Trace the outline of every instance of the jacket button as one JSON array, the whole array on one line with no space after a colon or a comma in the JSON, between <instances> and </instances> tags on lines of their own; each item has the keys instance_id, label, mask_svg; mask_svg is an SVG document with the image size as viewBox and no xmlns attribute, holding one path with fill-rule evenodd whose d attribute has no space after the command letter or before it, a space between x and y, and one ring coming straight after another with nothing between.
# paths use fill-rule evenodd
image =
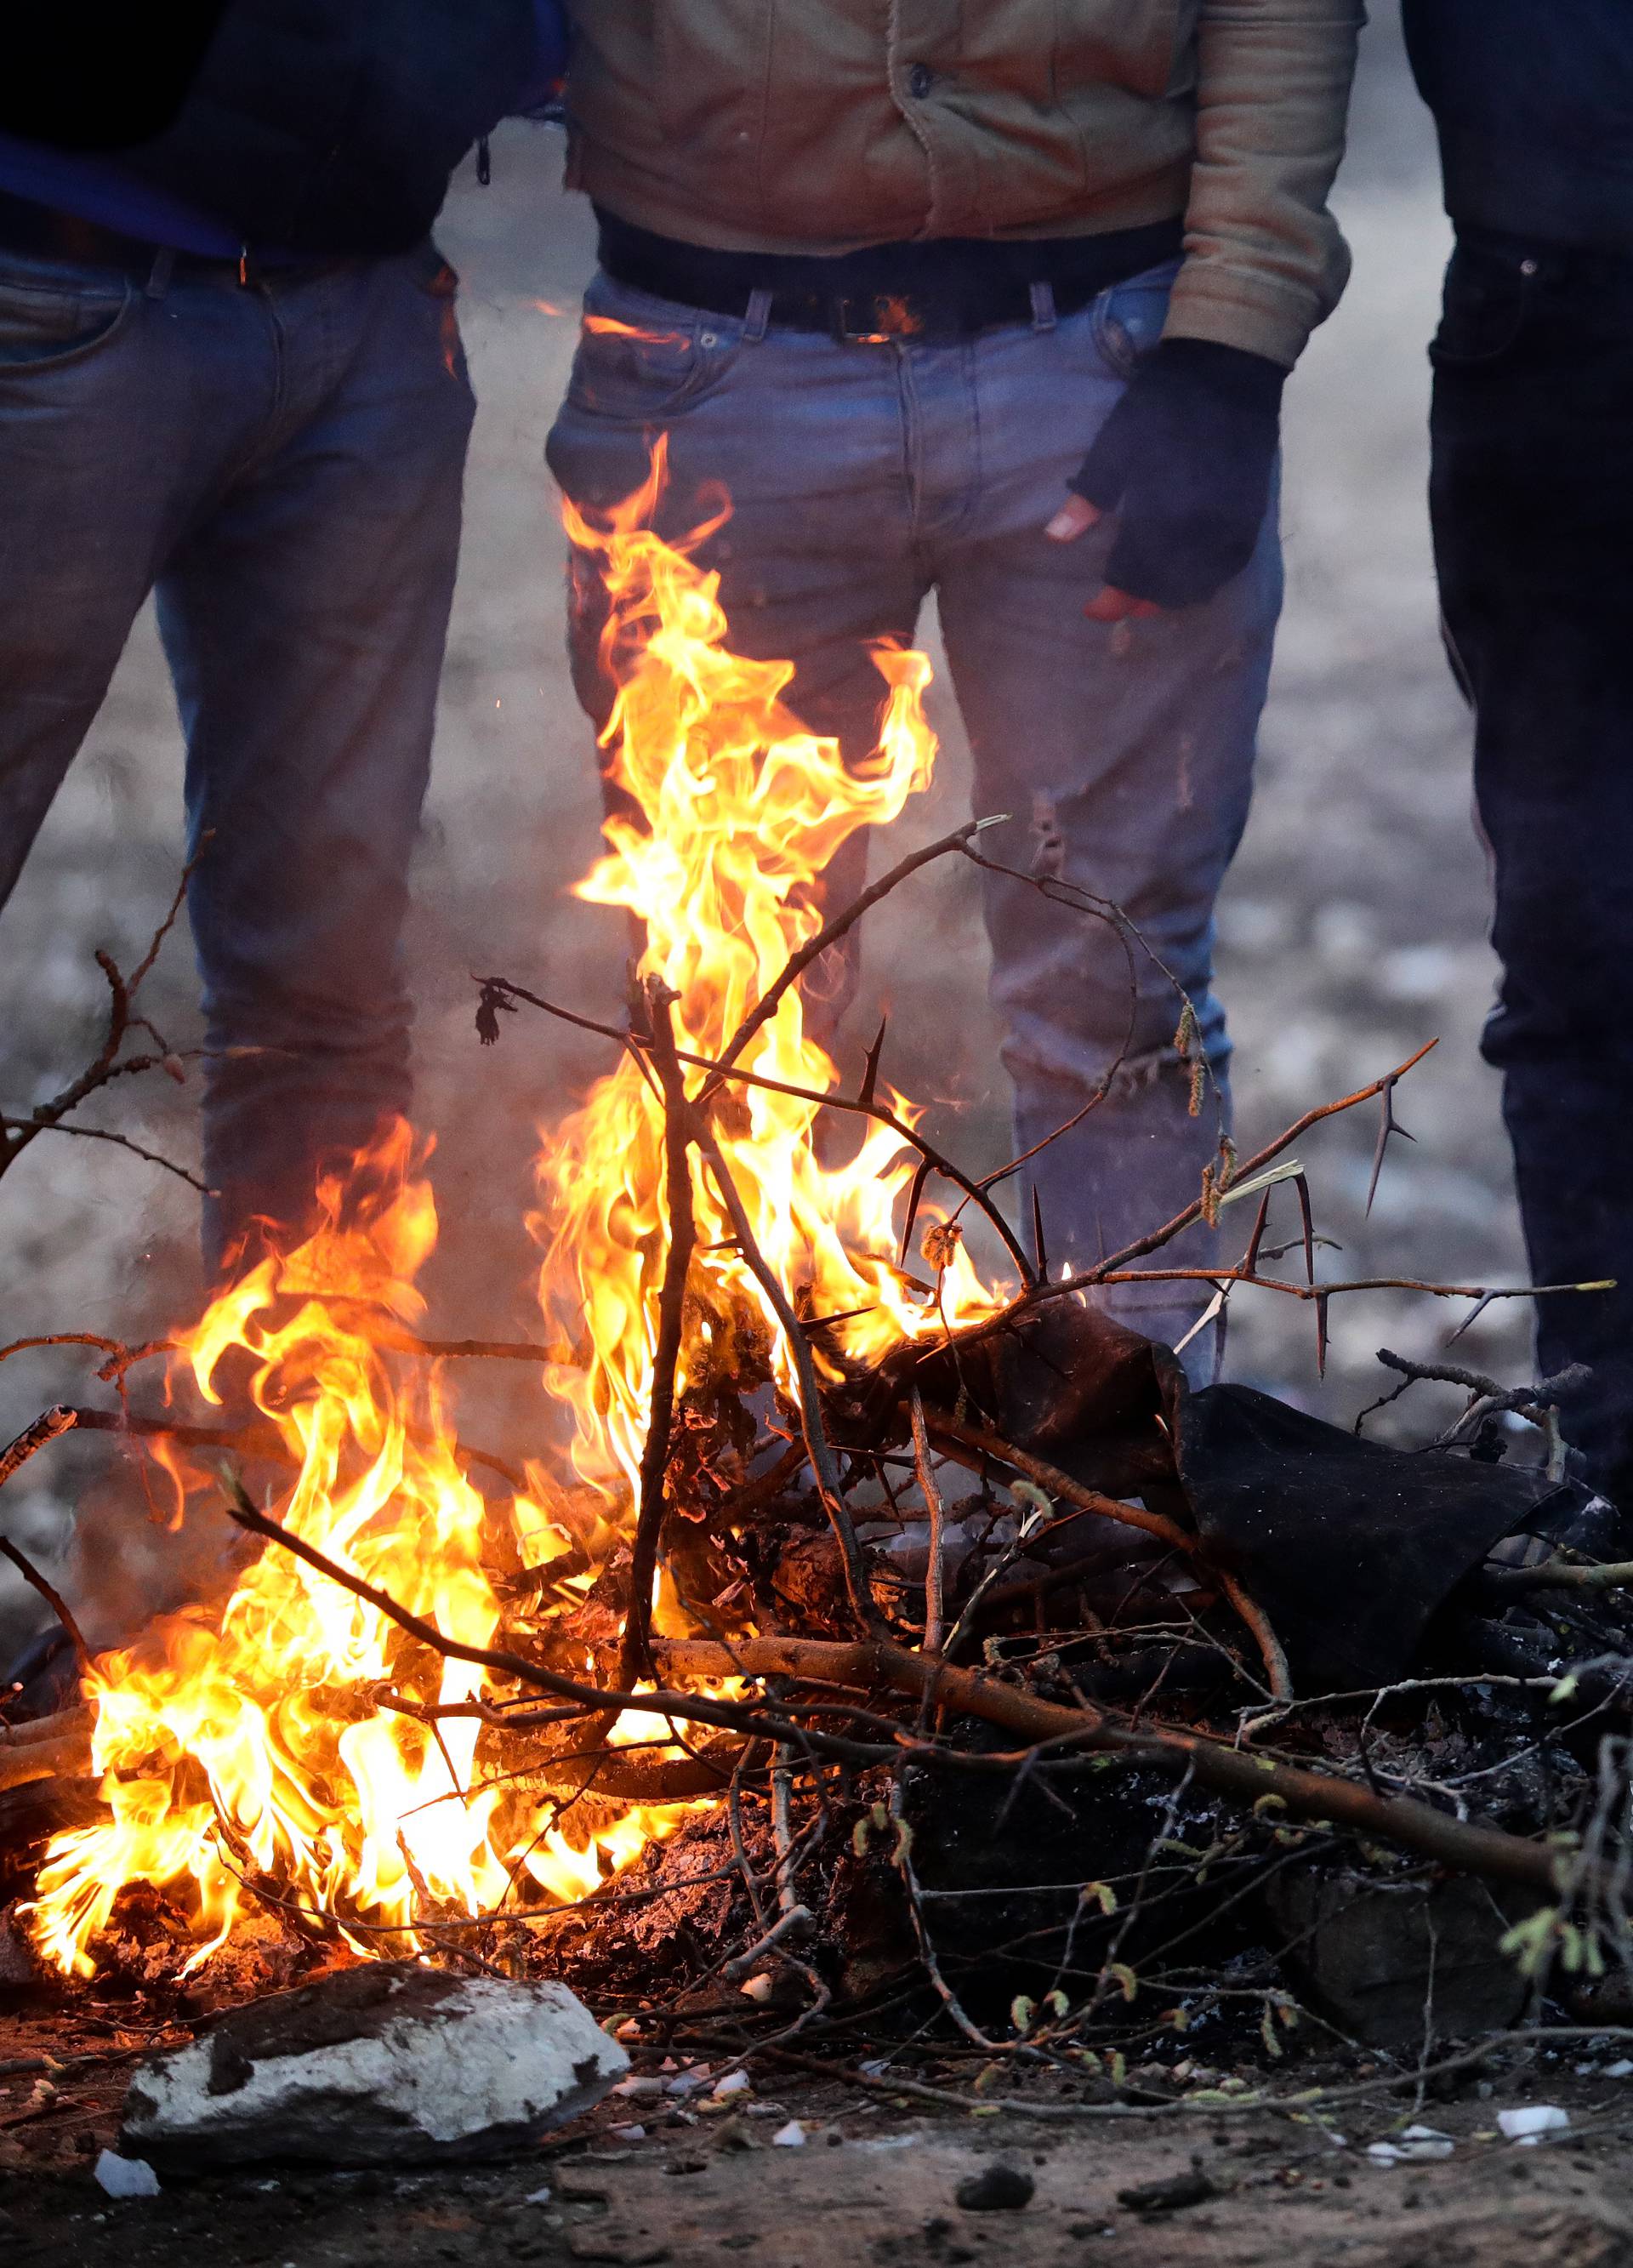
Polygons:
<instances>
[{"instance_id":1,"label":"jacket button","mask_svg":"<svg viewBox=\"0 0 1633 2268\"><path fill-rule=\"evenodd\" d=\"M921 99L928 95L934 82L934 74L931 68L922 62L912 66L908 77L908 91L914 98Z\"/></svg>"}]
</instances>

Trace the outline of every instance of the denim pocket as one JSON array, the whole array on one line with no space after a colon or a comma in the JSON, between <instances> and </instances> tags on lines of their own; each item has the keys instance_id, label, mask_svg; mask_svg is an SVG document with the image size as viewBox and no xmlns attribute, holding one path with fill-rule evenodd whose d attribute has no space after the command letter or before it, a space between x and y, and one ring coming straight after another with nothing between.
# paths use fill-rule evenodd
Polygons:
<instances>
[{"instance_id":1,"label":"denim pocket","mask_svg":"<svg viewBox=\"0 0 1633 2268\"><path fill-rule=\"evenodd\" d=\"M592 415L636 423L660 422L692 401L728 368L741 344L741 322L658 298L597 276L587 291L579 339L566 395L572 407Z\"/></svg>"},{"instance_id":2,"label":"denim pocket","mask_svg":"<svg viewBox=\"0 0 1633 2268\"><path fill-rule=\"evenodd\" d=\"M1115 375L1127 380L1159 343L1166 318L1172 289L1181 264L1177 258L1129 279L1100 294L1092 308L1094 344L1103 361Z\"/></svg>"},{"instance_id":3,"label":"denim pocket","mask_svg":"<svg viewBox=\"0 0 1633 2268\"><path fill-rule=\"evenodd\" d=\"M1438 367L1460 368L1497 362L1516 344L1530 313L1538 271L1536 263L1517 251L1511 253L1482 246L1459 245L1453 252L1445 276L1441 321L1430 348L1431 361Z\"/></svg>"},{"instance_id":4,"label":"denim pocket","mask_svg":"<svg viewBox=\"0 0 1633 2268\"><path fill-rule=\"evenodd\" d=\"M44 264L35 268L8 261L0 264L0 376L10 372L42 373L81 361L108 343L122 328L138 294L123 278L88 285Z\"/></svg>"}]
</instances>

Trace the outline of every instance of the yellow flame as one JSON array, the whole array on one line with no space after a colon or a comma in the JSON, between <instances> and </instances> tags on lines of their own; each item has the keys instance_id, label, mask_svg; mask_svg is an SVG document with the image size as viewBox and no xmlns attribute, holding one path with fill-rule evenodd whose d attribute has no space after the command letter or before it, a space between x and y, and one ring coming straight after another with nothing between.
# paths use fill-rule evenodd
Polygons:
<instances>
[{"instance_id":1,"label":"yellow flame","mask_svg":"<svg viewBox=\"0 0 1633 2268\"><path fill-rule=\"evenodd\" d=\"M223 1608L159 1619L133 1648L101 1656L86 1686L107 1819L54 1838L28 1914L36 1945L63 1970L86 1973L121 1887L151 1882L190 1905L195 1967L230 1935L247 1892L336 1918L356 1950L401 1952L403 1939L373 1933L512 1904L520 1876L555 1902L585 1896L681 1818L684 1808L594 1805L565 1813L481 1769L476 1716L416 1717L414 1709L456 1710L484 1691L483 1673L414 1643L368 1603L272 1545L248 1566ZM249 1266L183 1342L197 1389L216 1402L226 1371L278 1432L298 1476L271 1508L285 1527L460 1642L488 1645L502 1622L494 1563L540 1569L571 1549L603 1559L627 1525L647 1419L666 1236L662 1106L628 1057L545 1143L540 1163L542 1301L577 1340L582 1364L553 1368L547 1383L572 1413L571 1463L593 1492L589 1510L542 1464L498 1513L464 1477L437 1370L393 1358L380 1316L400 1331L423 1311L414 1280L437 1235L431 1187L401 1123L320 1189L320 1226L303 1245ZM612 776L642 814L606 822L607 848L578 894L637 916L648 939L639 968L671 987L678 1045L713 1060L821 919L818 878L857 828L889 822L929 780L937 747L921 707L930 668L922 654L882 649L878 749L854 770L783 705L792 666L732 654L716 579L647 527L665 472L660 447L649 482L600 528L569 510L569 533L598 560L610 603L603 652L619 690L605 739ZM710 1120L764 1256L808 1315L840 1315L822 1355L863 1359L995 1307L955 1235L938 1241L933 1298L893 1262L913 1158L894 1131L866 1123L843 1164L817 1154L818 1101L734 1083L710 1107ZM694 1166L698 1241L679 1380L770 1374L791 1390L790 1356L708 1174ZM741 1069L822 1096L838 1085L794 987L740 1052ZM651 1740L651 1722L625 1713L610 1741ZM686 1627L672 1593L659 1589L657 1627ZM216 1479L177 1466L182 1494Z\"/></svg>"},{"instance_id":2,"label":"yellow flame","mask_svg":"<svg viewBox=\"0 0 1633 2268\"><path fill-rule=\"evenodd\" d=\"M715 576L650 530L666 468L661 441L647 483L598 526L568 506L569 534L596 559L609 606L601 658L619 689L603 738L609 775L642 814L607 820L607 852L577 887L581 898L629 911L645 928L639 974L658 976L678 996L673 1019L679 1048L714 1061L797 950L822 926L819 877L858 828L889 823L931 780L938 745L922 709L931 666L923 654L879 647L873 655L883 681L877 747L869 761L848 770L836 740L807 733L783 703L794 666L734 655ZM583 1479L613 1491L635 1484L644 1433L666 1241L662 1105L638 1066L626 1057L545 1142L540 1163L541 1298L588 1359L551 1373L552 1389L576 1410L575 1463ZM763 1256L810 1314L850 1317L825 1336L848 1358L875 1359L894 1344L990 1311L997 1303L954 1239L933 1301L894 1265L900 1206L915 1161L896 1133L871 1123L843 1165L825 1163L814 1140L820 1105L738 1082L714 1127ZM749 1327L773 1343L775 1374L790 1388L792 1373L763 1293L731 1242L732 1226L711 1179L694 1163L699 1253L680 1384L694 1372L704 1339ZM840 1090L836 1066L808 1031L798 985L737 1057L741 1070L821 1094ZM911 1107L892 1094L889 1102L910 1123Z\"/></svg>"}]
</instances>

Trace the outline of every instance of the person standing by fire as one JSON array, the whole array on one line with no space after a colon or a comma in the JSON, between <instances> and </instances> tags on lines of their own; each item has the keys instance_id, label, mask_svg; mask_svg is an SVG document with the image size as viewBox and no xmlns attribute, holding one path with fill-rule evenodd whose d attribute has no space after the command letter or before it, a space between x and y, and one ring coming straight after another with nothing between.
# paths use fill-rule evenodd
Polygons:
<instances>
[{"instance_id":1,"label":"person standing by fire","mask_svg":"<svg viewBox=\"0 0 1633 2268\"><path fill-rule=\"evenodd\" d=\"M1633 1514L1633 1189L1627 1173L1633 1087L1626 976L1633 942L1633 13L1622 0L1587 0L1545 12L1527 0L1409 0L1403 16L1412 62L1439 131L1446 204L1456 235L1434 347L1431 509L1445 634L1453 668L1475 711L1474 785L1496 889L1493 939L1503 967L1498 999L1482 1036L1485 1058L1499 1069L1533 1281L1556 1285L1616 1278L1615 1288L1538 1302L1538 1366L1544 1376L1585 1364L1590 1375L1562 1394L1562 1428L1593 1484Z\"/></svg>"},{"instance_id":2,"label":"person standing by fire","mask_svg":"<svg viewBox=\"0 0 1633 2268\"><path fill-rule=\"evenodd\" d=\"M97 712L138 609L153 589L188 738L187 806L193 850L210 838L188 894L211 1049L205 1093L206 1260L216 1268L254 1216L300 1228L324 1154L354 1151L409 1099L409 1012L397 958L459 548L463 465L473 407L454 317L455 278L429 239L453 166L500 115L544 99L559 75L563 28L554 0L229 0L178 114L158 138L108 152L0 135L0 906L10 894L53 798Z\"/></svg>"},{"instance_id":3,"label":"person standing by fire","mask_svg":"<svg viewBox=\"0 0 1633 2268\"><path fill-rule=\"evenodd\" d=\"M656 11L637 0L572 0L569 180L595 202L601 253L568 394L548 440L548 461L573 505L594 514L638 487L654 434L666 436L669 482L658 532L673 537L730 497L730 516L704 547L739 652L794 661L791 705L855 760L871 749L882 692L869 646L908 640L933 590L955 690L975 751L977 810L1017 815L993 854L1116 902L1149 946L1129 957L1115 928L1050 906L1024 880L987 875L985 907L1020 1151L1077 1119L1031 1166L1052 1265L1092 1263L1193 1201L1218 1140L1217 1114L1190 1115L1191 1071L1176 1049L1176 979L1195 1006L1195 1039L1223 1101L1229 1042L1210 983L1213 902L1243 826L1282 584L1275 504L1280 400L1285 374L1343 286L1347 255L1325 201L1340 157L1360 0L998 0L960 9L931 0L700 0ZM598 725L608 713L594 561L574 558L570 604L576 685ZM1170 1285L1108 1300L1127 1322L1173 1344L1192 1330L1200 1300ZM835 896L858 880L850 864L828 877Z\"/></svg>"}]
</instances>

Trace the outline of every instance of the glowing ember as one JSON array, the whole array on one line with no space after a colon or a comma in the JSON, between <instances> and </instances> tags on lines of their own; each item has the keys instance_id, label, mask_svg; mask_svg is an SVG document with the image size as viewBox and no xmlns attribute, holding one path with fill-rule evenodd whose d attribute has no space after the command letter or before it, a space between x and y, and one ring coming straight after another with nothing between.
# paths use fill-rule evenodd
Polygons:
<instances>
[{"instance_id":1,"label":"glowing ember","mask_svg":"<svg viewBox=\"0 0 1633 2268\"><path fill-rule=\"evenodd\" d=\"M37 1946L63 1970L92 1971L95 1941L125 1884L153 1883L191 1915L195 1968L224 1941L250 1895L335 1918L357 1950L400 1954L416 1922L585 1896L683 1815L679 1806L618 1808L598 1798L567 1808L481 1763L479 1718L451 1712L492 1689L482 1671L435 1656L370 1606L275 1546L242 1575L224 1609L160 1619L132 1649L103 1656L87 1689L108 1820L55 1838L28 1916ZM548 1143L540 1167L543 1302L583 1358L548 1377L572 1413L577 1494L541 1472L533 1492L498 1512L463 1476L436 1370L393 1358L388 1340L421 1311L414 1280L436 1237L430 1188L404 1126L320 1191L324 1224L298 1250L264 1260L213 1305L184 1348L205 1397L243 1378L299 1474L269 1509L290 1529L464 1643L490 1644L503 1619L497 1571L541 1567L573 1548L591 1574L628 1524L645 1426L666 1240L661 1104L627 1057ZM917 653L879 652L883 710L877 755L855 772L780 705L791 666L733 656L714 579L644 528L663 474L660 450L650 482L600 530L569 516L574 541L598 555L612 605L604 652L621 689L607 736L612 774L645 817L607 822L608 848L579 895L637 914L650 940L640 967L672 988L680 1049L714 1058L820 918L811 886L856 828L892 820L929 778L936 745L920 708L929 666ZM869 1123L846 1164L818 1160L814 1102L736 1084L711 1104L712 1122L763 1253L806 1314L847 1316L825 1338L853 1359L993 1308L956 1235L938 1233L934 1298L893 1264L910 1160L895 1134ZM793 1381L774 1318L734 1248L717 1192L695 1163L698 1241L679 1382ZM835 1066L805 1030L797 987L738 1057L742 1070L821 1093L837 1086ZM181 1488L217 1490L216 1475L178 1468Z\"/></svg>"}]
</instances>

